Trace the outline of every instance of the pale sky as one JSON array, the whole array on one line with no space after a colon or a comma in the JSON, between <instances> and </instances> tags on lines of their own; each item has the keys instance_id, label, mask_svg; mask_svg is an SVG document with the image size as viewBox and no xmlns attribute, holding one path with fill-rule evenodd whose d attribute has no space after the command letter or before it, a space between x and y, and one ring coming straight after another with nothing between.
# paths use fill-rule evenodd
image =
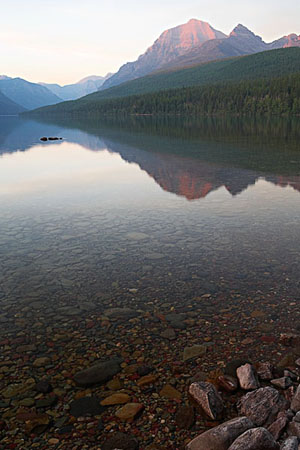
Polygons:
<instances>
[{"instance_id":1,"label":"pale sky","mask_svg":"<svg viewBox=\"0 0 300 450\"><path fill-rule=\"evenodd\" d=\"M207 21L215 28L227 34L240 22L268 42L290 33L300 34L300 0L291 0L284 2L280 0L104 0L0 0L0 73L14 77L18 76L34 82L46 82L64 84L73 83L88 75L104 75L108 72L113 72L126 62L134 60L147 49L164 30L186 22L192 18Z\"/></svg>"}]
</instances>

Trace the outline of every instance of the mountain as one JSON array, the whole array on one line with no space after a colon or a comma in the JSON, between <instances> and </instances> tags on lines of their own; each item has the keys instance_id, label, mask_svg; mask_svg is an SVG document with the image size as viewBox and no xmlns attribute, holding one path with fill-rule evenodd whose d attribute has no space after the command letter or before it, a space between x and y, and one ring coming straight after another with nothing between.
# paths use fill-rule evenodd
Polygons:
<instances>
[{"instance_id":1,"label":"mountain","mask_svg":"<svg viewBox=\"0 0 300 450\"><path fill-rule=\"evenodd\" d=\"M231 57L248 55L270 50L296 46L300 46L300 36L294 35L286 36L271 43L266 43L258 36L240 23L230 34L226 39L216 39L205 42L189 50L182 56L171 61L162 67L162 70L190 66L202 63Z\"/></svg>"},{"instance_id":2,"label":"mountain","mask_svg":"<svg viewBox=\"0 0 300 450\"><path fill-rule=\"evenodd\" d=\"M60 98L64 100L74 100L94 92L98 90L102 86L105 81L109 79L113 75L110 73L103 77L101 76L89 76L84 78L78 82L73 84L62 86L55 84L39 83L47 88Z\"/></svg>"},{"instance_id":3,"label":"mountain","mask_svg":"<svg viewBox=\"0 0 300 450\"><path fill-rule=\"evenodd\" d=\"M226 38L225 34L215 29L205 22L193 19L187 23L165 31L144 54L139 57L137 61L128 63L122 66L116 74L111 77L103 84L102 88L105 89L132 79L140 77L150 73L160 68L168 63L184 54L189 50L208 40Z\"/></svg>"},{"instance_id":4,"label":"mountain","mask_svg":"<svg viewBox=\"0 0 300 450\"><path fill-rule=\"evenodd\" d=\"M300 47L300 35L298 36L295 34L291 34L287 36L285 36L277 40L270 44L274 49L277 48L283 48L296 47Z\"/></svg>"},{"instance_id":5,"label":"mountain","mask_svg":"<svg viewBox=\"0 0 300 450\"><path fill-rule=\"evenodd\" d=\"M220 32L215 30L207 23L192 19L188 23L164 32L159 38L137 61L123 65L118 72L103 84L101 90L147 75L153 72L174 68L190 66L211 61L232 57L241 56L275 49L300 46L300 37L295 34L290 34L270 43L265 42L242 24L238 24L228 36Z\"/></svg>"},{"instance_id":6,"label":"mountain","mask_svg":"<svg viewBox=\"0 0 300 450\"><path fill-rule=\"evenodd\" d=\"M164 90L187 87L202 87L228 83L266 79L270 81L282 77L300 74L300 48L287 48L268 51L246 56L216 61L191 67L156 73L101 91L91 94L76 101L63 103L32 113L47 114L65 113L76 114L84 113L91 114L99 114L103 106L112 108L114 104L109 102L117 102L114 106L115 110L120 109L124 110L132 103L132 99L140 99L136 96L148 94L156 95L156 98L162 97ZM196 102L196 97L191 101L191 105ZM123 100L121 105L122 97L128 97Z\"/></svg>"},{"instance_id":7,"label":"mountain","mask_svg":"<svg viewBox=\"0 0 300 450\"><path fill-rule=\"evenodd\" d=\"M1 92L0 93L0 115L16 115L20 113L25 111L25 108L24 108L11 100L7 97Z\"/></svg>"},{"instance_id":8,"label":"mountain","mask_svg":"<svg viewBox=\"0 0 300 450\"><path fill-rule=\"evenodd\" d=\"M62 101L59 97L54 94L48 89L45 87L35 83L31 83L23 79L19 78L11 78L3 76L0 80L0 91L7 97L11 100L24 108L29 110L37 108L48 105L53 105Z\"/></svg>"}]
</instances>

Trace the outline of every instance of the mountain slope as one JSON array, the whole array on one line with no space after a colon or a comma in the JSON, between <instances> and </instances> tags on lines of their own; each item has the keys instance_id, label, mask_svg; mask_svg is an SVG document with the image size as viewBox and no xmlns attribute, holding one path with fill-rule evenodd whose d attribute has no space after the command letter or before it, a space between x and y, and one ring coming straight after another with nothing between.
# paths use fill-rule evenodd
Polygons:
<instances>
[{"instance_id":1,"label":"mountain slope","mask_svg":"<svg viewBox=\"0 0 300 450\"><path fill-rule=\"evenodd\" d=\"M25 108L17 104L4 95L1 91L0 93L0 115L15 115L25 111Z\"/></svg>"},{"instance_id":2,"label":"mountain slope","mask_svg":"<svg viewBox=\"0 0 300 450\"><path fill-rule=\"evenodd\" d=\"M61 102L62 100L45 87L35 83L31 83L23 79L19 78L4 78L0 80L0 90L3 94L14 102L29 110L48 105L52 105Z\"/></svg>"},{"instance_id":3,"label":"mountain slope","mask_svg":"<svg viewBox=\"0 0 300 450\"><path fill-rule=\"evenodd\" d=\"M82 98L73 103L72 107L80 109L80 105L100 101L105 99L109 99L149 93L167 89L194 86L199 86L222 82L230 82L258 78L278 77L294 73L300 72L300 48L288 48L268 51L246 56L216 61L182 69L177 69L160 72L127 82L103 91L98 92ZM63 104L56 109L64 108Z\"/></svg>"},{"instance_id":4,"label":"mountain slope","mask_svg":"<svg viewBox=\"0 0 300 450\"><path fill-rule=\"evenodd\" d=\"M256 35L243 25L239 24L230 34L228 38L222 40L218 39L211 40L197 46L190 50L180 57L163 66L162 69L183 67L230 57L247 55L275 49L297 46L298 39L297 35L291 35L288 37L284 37L269 44L264 42L261 37ZM300 45L300 38L299 40L299 47Z\"/></svg>"},{"instance_id":5,"label":"mountain slope","mask_svg":"<svg viewBox=\"0 0 300 450\"><path fill-rule=\"evenodd\" d=\"M187 23L165 31L145 53L139 57L137 61L128 63L122 66L117 73L110 78L104 83L103 88L105 89L123 82L143 76L156 70L182 55L192 48L206 41L213 39L221 39L226 37L225 34L211 27L208 23L193 19Z\"/></svg>"},{"instance_id":6,"label":"mountain slope","mask_svg":"<svg viewBox=\"0 0 300 450\"><path fill-rule=\"evenodd\" d=\"M73 84L62 86L57 84L39 83L44 86L54 93L57 96L64 100L74 100L89 94L97 91L103 84L112 74L108 74L104 77L98 76L92 76L86 77L78 82Z\"/></svg>"}]
</instances>

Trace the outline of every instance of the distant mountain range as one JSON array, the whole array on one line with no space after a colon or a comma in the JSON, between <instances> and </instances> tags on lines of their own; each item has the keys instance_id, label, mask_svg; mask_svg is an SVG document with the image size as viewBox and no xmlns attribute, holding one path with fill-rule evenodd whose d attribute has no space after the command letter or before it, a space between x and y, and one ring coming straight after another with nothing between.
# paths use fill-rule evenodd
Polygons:
<instances>
[{"instance_id":1,"label":"distant mountain range","mask_svg":"<svg viewBox=\"0 0 300 450\"><path fill-rule=\"evenodd\" d=\"M113 75L110 73L103 77L101 76L90 76L85 78L74 84L67 85L61 86L57 84L39 83L44 86L61 99L64 100L74 100L94 92L98 90L102 86L105 81L109 79Z\"/></svg>"},{"instance_id":2,"label":"distant mountain range","mask_svg":"<svg viewBox=\"0 0 300 450\"><path fill-rule=\"evenodd\" d=\"M270 43L265 43L261 37L257 36L244 26L240 24L227 36L220 31L216 30L207 23L196 19L192 19L187 23L171 29L164 32L146 52L142 55L136 61L128 63L122 66L117 73L109 78L100 89L105 89L146 75L155 71L188 66L224 58L246 55L274 49L296 46L300 47L300 37L295 34L290 34Z\"/></svg>"},{"instance_id":3,"label":"distant mountain range","mask_svg":"<svg viewBox=\"0 0 300 450\"><path fill-rule=\"evenodd\" d=\"M25 111L25 108L24 108L17 104L7 97L1 92L0 93L0 116L3 115L15 115Z\"/></svg>"},{"instance_id":4,"label":"distant mountain range","mask_svg":"<svg viewBox=\"0 0 300 450\"><path fill-rule=\"evenodd\" d=\"M91 93L97 91L102 84L109 78L110 74L104 77L96 76L87 77L72 85L60 86L58 84L32 83L21 78L12 78L5 75L0 75L0 93L2 94L0 100L0 114L4 115L9 114L17 114L26 110L30 110L49 105L53 105L61 102L65 100L73 100Z\"/></svg>"},{"instance_id":5,"label":"distant mountain range","mask_svg":"<svg viewBox=\"0 0 300 450\"><path fill-rule=\"evenodd\" d=\"M241 24L237 25L229 35L217 30L207 23L194 18L185 24L164 31L151 47L135 61L123 64L116 74L109 74L104 77L98 76L89 76L73 84L62 86L57 84L39 83L31 83L20 78L10 78L6 76L0 76L0 92L14 103L14 107L2 99L2 114L11 114L11 111L31 110L50 105L55 105L51 112L82 112L92 114L97 111L96 103L105 98L112 98L156 92L160 90L204 85L210 83L239 81L248 79L285 76L299 71L297 64L299 60L299 54L293 53L272 53L291 47L300 47L300 35L292 34L280 38L270 43L266 43L258 36ZM239 57L261 53L261 58L247 60ZM57 104L70 100L77 100L72 104ZM118 105L114 105L114 111L118 111ZM272 56L266 56L269 51Z\"/></svg>"},{"instance_id":6,"label":"distant mountain range","mask_svg":"<svg viewBox=\"0 0 300 450\"><path fill-rule=\"evenodd\" d=\"M32 114L43 114L47 115L64 114L76 115L83 114L87 116L97 115L124 114L196 114L210 114L214 107L213 112L222 114L226 112L237 113L253 113L260 112L263 104L263 111L280 114L287 113L298 114L299 107L298 103L300 79L300 48L283 48L249 55L230 58L200 64L186 68L180 68L155 73L94 93L71 102L66 102L36 110Z\"/></svg>"}]
</instances>

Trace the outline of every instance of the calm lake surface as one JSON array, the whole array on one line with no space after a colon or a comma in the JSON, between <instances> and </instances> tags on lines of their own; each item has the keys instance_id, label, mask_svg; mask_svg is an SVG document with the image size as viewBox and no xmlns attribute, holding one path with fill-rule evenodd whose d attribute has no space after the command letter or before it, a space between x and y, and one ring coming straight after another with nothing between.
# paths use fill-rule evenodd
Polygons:
<instances>
[{"instance_id":1,"label":"calm lake surface","mask_svg":"<svg viewBox=\"0 0 300 450\"><path fill-rule=\"evenodd\" d=\"M148 117L106 121L62 120L41 122L10 117L0 117L0 367L0 409L10 431L0 439L0 448L7 448L11 435L21 448L48 448L48 438L57 436L65 449L81 448L82 442L95 449L115 431L135 433L143 448L154 448L175 449L212 426L199 414L191 430L181 428L176 417L176 404L188 402L187 387L190 379L222 369L230 361L237 358L277 362L287 354L279 333L299 332L300 202L300 120L276 119L156 119ZM108 407L98 419L90 418L78 423L68 416L69 405L82 394L75 385L72 378L78 370L116 355L124 361L120 375L121 385L145 407L143 414L131 425L112 420L119 406ZM16 417L20 405L27 412L36 407L54 417L45 432L32 441ZM42 397L42 407L35 392L28 391L30 383L47 378L54 386L55 400ZM137 387L135 371L142 364L147 364L156 375L154 386L145 389ZM178 391L175 400L159 392L168 382ZM92 392L98 399L107 396L111 386L95 386ZM200 344L199 355L186 359L184 348ZM226 419L236 416L231 397L226 408ZM42 136L62 137L62 141L40 142ZM35 431L27 416L26 428ZM6 387L17 383L18 389Z\"/></svg>"},{"instance_id":2,"label":"calm lake surface","mask_svg":"<svg viewBox=\"0 0 300 450\"><path fill-rule=\"evenodd\" d=\"M192 122L162 121L146 118L125 123L101 123L85 122L53 124L1 117L0 124L0 298L8 304L47 299L56 308L61 301L68 305L79 300L79 307L84 307L83 301L93 301L96 295L118 295L131 289L138 289L138 300L145 302L157 299L172 302L175 298L184 304L193 297L208 293L223 295L232 291L253 296L259 291L289 296L291 300L299 297L300 224L300 173L299 122L272 121L265 123L266 119L239 122L213 121ZM44 135L64 137L62 142L40 143L39 138Z\"/></svg>"}]
</instances>

